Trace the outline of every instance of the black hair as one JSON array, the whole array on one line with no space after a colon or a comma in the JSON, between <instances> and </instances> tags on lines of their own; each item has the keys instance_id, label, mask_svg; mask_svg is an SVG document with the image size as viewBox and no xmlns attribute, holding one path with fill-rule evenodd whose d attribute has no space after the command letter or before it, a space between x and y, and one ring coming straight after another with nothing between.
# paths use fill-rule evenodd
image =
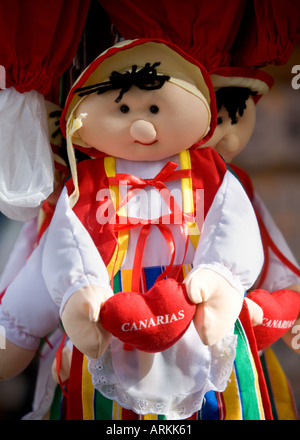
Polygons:
<instances>
[{"instance_id":1,"label":"black hair","mask_svg":"<svg viewBox=\"0 0 300 440\"><path fill-rule=\"evenodd\" d=\"M252 91L248 88L238 87L224 87L217 90L216 93L217 111L219 111L223 105L226 109L233 125L237 123L237 115L242 116L246 107L246 102L250 96L254 96L258 93ZM222 122L218 120L218 124Z\"/></svg>"},{"instance_id":2,"label":"black hair","mask_svg":"<svg viewBox=\"0 0 300 440\"><path fill-rule=\"evenodd\" d=\"M169 81L170 77L166 75L160 75L155 69L162 63L157 62L152 64L146 63L142 69L138 70L136 65L132 65L132 70L124 73L120 73L116 71L113 71L110 76L108 81L107 81L76 89L73 93L79 93L79 96L84 96L96 92L100 94L104 93L109 90L114 90L121 89L119 96L115 101L117 104L122 98L124 93L125 93L134 85L143 90L155 90L160 88L164 85L165 81Z\"/></svg>"}]
</instances>

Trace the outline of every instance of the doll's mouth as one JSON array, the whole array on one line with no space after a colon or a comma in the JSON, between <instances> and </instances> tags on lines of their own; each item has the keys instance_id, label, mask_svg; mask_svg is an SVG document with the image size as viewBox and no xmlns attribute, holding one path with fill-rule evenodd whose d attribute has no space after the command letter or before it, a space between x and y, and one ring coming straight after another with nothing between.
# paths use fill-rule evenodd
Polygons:
<instances>
[{"instance_id":1,"label":"doll's mouth","mask_svg":"<svg viewBox=\"0 0 300 440\"><path fill-rule=\"evenodd\" d=\"M156 140L154 141L149 143L145 143L138 141L134 140L136 141L134 142L142 145L149 146L154 144L158 141Z\"/></svg>"}]
</instances>

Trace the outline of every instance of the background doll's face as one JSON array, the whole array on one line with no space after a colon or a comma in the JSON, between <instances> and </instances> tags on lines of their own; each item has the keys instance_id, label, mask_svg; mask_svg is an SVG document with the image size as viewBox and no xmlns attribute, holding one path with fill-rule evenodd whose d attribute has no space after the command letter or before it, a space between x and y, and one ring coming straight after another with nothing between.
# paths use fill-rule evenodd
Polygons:
<instances>
[{"instance_id":1,"label":"background doll's face","mask_svg":"<svg viewBox=\"0 0 300 440\"><path fill-rule=\"evenodd\" d=\"M76 117L81 113L87 113L86 117L82 119L83 125L78 131L80 138L87 144L106 154L124 159L136 161L154 161L169 157L187 149L202 138L207 130L210 118L207 106L201 99L172 83L165 83L163 87L157 90L142 90L134 86L127 92L123 96L119 103L114 102L119 95L119 91L108 91L103 94L94 93L83 100L76 110Z\"/></svg>"},{"instance_id":2,"label":"background doll's face","mask_svg":"<svg viewBox=\"0 0 300 440\"><path fill-rule=\"evenodd\" d=\"M225 161L229 163L245 148L249 141L254 130L256 117L256 108L252 97L250 96L246 102L246 108L241 116L237 114L237 123L233 124L225 107L221 107L218 113L218 124L211 139L203 146L211 146L220 154L224 157Z\"/></svg>"}]
</instances>

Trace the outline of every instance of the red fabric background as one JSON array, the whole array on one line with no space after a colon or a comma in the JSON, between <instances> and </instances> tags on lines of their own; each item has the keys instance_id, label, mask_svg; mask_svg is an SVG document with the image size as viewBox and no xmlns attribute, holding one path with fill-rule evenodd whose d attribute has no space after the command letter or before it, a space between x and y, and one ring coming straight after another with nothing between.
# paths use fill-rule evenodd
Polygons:
<instances>
[{"instance_id":1,"label":"red fabric background","mask_svg":"<svg viewBox=\"0 0 300 440\"><path fill-rule=\"evenodd\" d=\"M91 0L1 0L0 5L0 65L5 66L6 76L6 88L13 86L21 93L34 90L44 94L48 94L54 81L68 69L76 52Z\"/></svg>"}]
</instances>

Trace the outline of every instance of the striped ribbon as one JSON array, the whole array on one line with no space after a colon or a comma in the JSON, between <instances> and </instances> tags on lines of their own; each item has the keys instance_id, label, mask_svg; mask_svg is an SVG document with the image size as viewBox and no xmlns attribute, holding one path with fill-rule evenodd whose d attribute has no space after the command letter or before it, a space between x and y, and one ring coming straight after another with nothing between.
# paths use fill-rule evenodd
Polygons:
<instances>
[{"instance_id":1,"label":"striped ribbon","mask_svg":"<svg viewBox=\"0 0 300 440\"><path fill-rule=\"evenodd\" d=\"M259 374L245 330L239 318L235 325L235 333L237 336L237 347L233 370L228 383L227 387L223 393L217 393L212 391L206 394L205 399L205 403L202 409L198 414L198 419L205 420L264 420L266 419L259 381Z\"/></svg>"},{"instance_id":2,"label":"striped ribbon","mask_svg":"<svg viewBox=\"0 0 300 440\"><path fill-rule=\"evenodd\" d=\"M249 411L249 402L246 406L246 412L244 407L244 403L238 376L236 362L227 388L224 393L216 393L212 391L208 392L205 397L205 404L203 409L194 414L190 419L197 420L244 420L248 417L250 412L259 414L261 409L261 403L255 405L255 410ZM272 349L270 347L261 357L263 368L265 374L272 410L274 420L299 420L299 418L289 383ZM133 412L123 408L116 402L106 399L98 392L93 389L91 380L85 380L85 393L77 396L79 404L82 408L77 413L83 412L95 420L165 420L165 415L148 414L143 416L139 416ZM65 418L65 399L61 391L59 385L55 393L50 412L48 416L49 420L61 420ZM84 368L84 375L88 378L86 367L86 362L81 358L82 364Z\"/></svg>"},{"instance_id":3,"label":"striped ribbon","mask_svg":"<svg viewBox=\"0 0 300 440\"><path fill-rule=\"evenodd\" d=\"M276 357L272 348L268 348L261 356L261 361L267 385L274 420L299 420L297 411L289 382L286 377L278 360Z\"/></svg>"},{"instance_id":4,"label":"striped ribbon","mask_svg":"<svg viewBox=\"0 0 300 440\"><path fill-rule=\"evenodd\" d=\"M238 338L237 353L232 373L226 389L223 393L218 393L211 391L206 394L205 399L205 404L202 409L189 418L195 420L266 420L259 386L258 375L253 357L241 322L237 320L235 331ZM81 377L75 388L75 393L71 397L73 401L71 407L69 406L69 419L96 420L166 420L165 415L148 414L140 416L130 410L122 408L117 402L107 399L93 388L91 376L88 370L87 361L85 357L78 353L77 360L80 364L81 370ZM62 409L61 404L56 400L56 407L57 409L58 403ZM52 408L52 417L55 412ZM57 418L58 412L56 408L56 418Z\"/></svg>"}]
</instances>

